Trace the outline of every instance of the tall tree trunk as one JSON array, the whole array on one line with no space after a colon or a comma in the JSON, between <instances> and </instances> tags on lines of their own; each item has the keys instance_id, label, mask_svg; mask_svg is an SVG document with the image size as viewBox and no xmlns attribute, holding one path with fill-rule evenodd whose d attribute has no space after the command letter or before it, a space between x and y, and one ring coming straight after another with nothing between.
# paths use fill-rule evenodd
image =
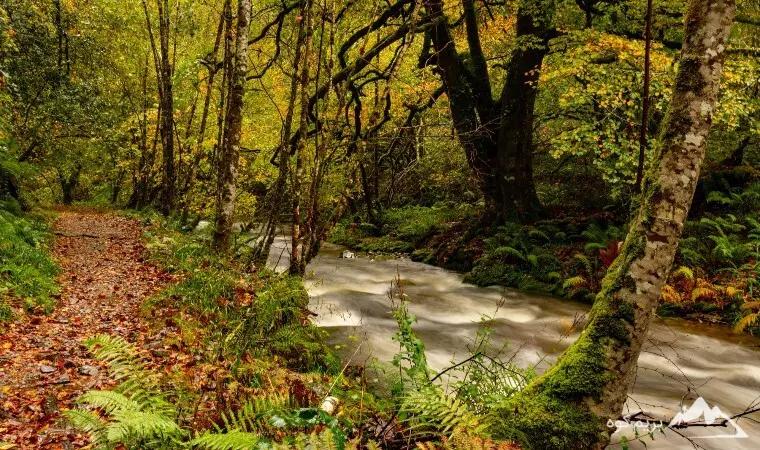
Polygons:
<instances>
[{"instance_id":1,"label":"tall tree trunk","mask_svg":"<svg viewBox=\"0 0 760 450\"><path fill-rule=\"evenodd\" d=\"M299 72L301 65L303 45L306 33L304 20L299 21L292 70L293 75L290 84L288 105L282 128L279 153L273 157L278 157L278 177L271 191L265 225L263 228L261 236L254 249L251 259L252 264L262 265L266 264L270 250L275 238L277 227L280 223L279 218L285 193L289 170L290 149L289 144L291 137L299 84Z\"/></svg>"},{"instance_id":2,"label":"tall tree trunk","mask_svg":"<svg viewBox=\"0 0 760 450\"><path fill-rule=\"evenodd\" d=\"M64 205L71 205L75 199L75 191L78 184L82 168L82 165L77 165L74 169L72 173L67 176L64 175L63 172L59 171L59 176L62 192L62 201Z\"/></svg>"},{"instance_id":3,"label":"tall tree trunk","mask_svg":"<svg viewBox=\"0 0 760 450\"><path fill-rule=\"evenodd\" d=\"M302 275L305 268L303 261L303 232L302 228L303 222L301 207L301 189L303 176L305 153L307 149L308 115L308 104L309 100L308 87L310 72L310 65L313 27L312 29L312 6L313 0L306 0L303 8L304 12L301 20L306 22L303 58L300 77L301 106L299 125L300 132L296 148L296 160L295 171L293 175L292 224L291 254L289 271L291 274Z\"/></svg>"},{"instance_id":4,"label":"tall tree trunk","mask_svg":"<svg viewBox=\"0 0 760 450\"><path fill-rule=\"evenodd\" d=\"M235 208L236 185L241 141L243 101L247 68L248 50L248 34L251 17L251 0L239 0L237 14L236 37L234 57L234 69L230 75L230 87L227 110L225 117L225 135L223 139L222 154L220 160L218 186L218 198L214 240L217 251L228 251L229 243Z\"/></svg>"},{"instance_id":5,"label":"tall tree trunk","mask_svg":"<svg viewBox=\"0 0 760 450\"><path fill-rule=\"evenodd\" d=\"M704 157L724 59L726 43L735 9L734 0L690 0L686 10L684 42L666 122L663 126L659 149L645 180L642 202L637 218L632 224L620 255L609 269L581 336L560 358L555 365L521 392L504 411L505 426L526 449L604 449L614 429L606 425L608 419L618 419L635 377L638 358L661 294L661 289L668 276L693 197Z\"/></svg>"},{"instance_id":6,"label":"tall tree trunk","mask_svg":"<svg viewBox=\"0 0 760 450\"><path fill-rule=\"evenodd\" d=\"M457 52L442 0L426 0L425 7L429 15L437 18L430 34L435 53L434 62L438 66L449 101L452 120L459 140L465 151L470 169L484 197L487 217L502 222L509 220L530 221L540 215L542 210L533 179L532 156L533 111L537 92L536 82L543 59L548 51L548 41L554 34L551 24L555 9L555 0L535 0L520 6L516 27L518 46L511 56L502 93L498 101L493 100L488 70L480 42L474 0L463 0L464 16L469 52L469 61Z\"/></svg>"},{"instance_id":7,"label":"tall tree trunk","mask_svg":"<svg viewBox=\"0 0 760 450\"><path fill-rule=\"evenodd\" d=\"M230 0L225 0L217 31L213 49L209 57L209 72L207 82L207 88L203 108L200 125L193 158L189 171L182 190L182 218L181 223L185 224L189 211L190 199L189 197L197 176L198 171L198 167L204 155L203 146L214 86L214 82L216 74L219 70L216 65L216 61L225 24L225 16L230 7Z\"/></svg>"},{"instance_id":8,"label":"tall tree trunk","mask_svg":"<svg viewBox=\"0 0 760 450\"><path fill-rule=\"evenodd\" d=\"M173 210L176 179L174 155L174 117L172 67L170 56L170 13L168 0L157 0L159 15L159 23L160 73L159 78L162 86L161 93L161 113L160 122L162 153L162 190L160 204L161 211L167 216Z\"/></svg>"},{"instance_id":9,"label":"tall tree trunk","mask_svg":"<svg viewBox=\"0 0 760 450\"><path fill-rule=\"evenodd\" d=\"M501 112L498 136L497 200L495 216L499 222L510 220L532 220L541 215L543 208L537 195L533 175L533 130L535 101L538 93L538 72L549 49L548 44L550 38L554 33L551 24L554 13L554 0L536 2L535 8L522 8L518 13L516 27L518 47L511 56L507 69L507 74L500 100Z\"/></svg>"}]
</instances>

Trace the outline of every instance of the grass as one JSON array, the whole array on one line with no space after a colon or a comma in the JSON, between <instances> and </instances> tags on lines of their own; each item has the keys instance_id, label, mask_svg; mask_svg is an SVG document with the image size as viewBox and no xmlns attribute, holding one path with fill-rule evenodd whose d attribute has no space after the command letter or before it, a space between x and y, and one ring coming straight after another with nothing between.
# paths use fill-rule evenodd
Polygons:
<instances>
[{"instance_id":1,"label":"grass","mask_svg":"<svg viewBox=\"0 0 760 450\"><path fill-rule=\"evenodd\" d=\"M21 214L14 202L1 202L0 207L0 322L11 321L16 315L13 306L21 306L26 312L50 312L54 304L54 298L59 291L55 281L59 269L51 256L48 248L52 239L48 224L43 215Z\"/></svg>"}]
</instances>

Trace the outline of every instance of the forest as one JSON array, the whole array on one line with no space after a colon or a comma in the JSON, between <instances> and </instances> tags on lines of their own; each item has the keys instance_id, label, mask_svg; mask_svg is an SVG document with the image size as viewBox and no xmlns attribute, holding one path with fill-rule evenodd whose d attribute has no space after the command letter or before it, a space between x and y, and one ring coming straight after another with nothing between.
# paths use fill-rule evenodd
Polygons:
<instances>
[{"instance_id":1,"label":"forest","mask_svg":"<svg viewBox=\"0 0 760 450\"><path fill-rule=\"evenodd\" d=\"M754 449L760 445L760 91L760 0L0 0L0 450L51 449L417 449L421 450Z\"/></svg>"}]
</instances>

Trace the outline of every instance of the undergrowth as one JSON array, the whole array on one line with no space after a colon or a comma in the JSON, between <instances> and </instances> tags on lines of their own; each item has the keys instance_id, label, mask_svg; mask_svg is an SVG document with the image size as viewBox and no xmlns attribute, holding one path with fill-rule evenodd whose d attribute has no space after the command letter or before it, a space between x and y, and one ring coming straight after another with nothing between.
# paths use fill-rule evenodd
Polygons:
<instances>
[{"instance_id":1,"label":"undergrowth","mask_svg":"<svg viewBox=\"0 0 760 450\"><path fill-rule=\"evenodd\" d=\"M395 338L401 350L390 363L389 394L365 383L363 369L343 366L320 344L321 333L308 322L308 297L299 279L262 270L250 271L208 251L202 235L186 235L163 226L155 216L146 238L152 256L176 281L144 306L145 319L162 339L160 349L168 349L176 363L163 368L155 350L143 350L123 339L104 335L95 336L84 343L94 356L107 365L109 375L120 383L109 391L89 391L80 397L78 407L65 413L76 426L90 434L97 448L152 449L364 449L387 448L410 449L514 449L513 444L498 441L495 410L526 385L534 375L533 371L519 369L501 357L506 347L491 345L490 317L484 317L482 330L473 341L471 357L439 373L428 366L423 344L412 329L415 319L408 311L407 300L398 281L388 293L399 329Z\"/></svg>"},{"instance_id":2,"label":"undergrowth","mask_svg":"<svg viewBox=\"0 0 760 450\"><path fill-rule=\"evenodd\" d=\"M47 248L52 240L48 224L42 215L21 213L16 202L11 200L0 203L0 322L11 321L15 315L14 307L30 313L46 313L51 311L58 291L56 280L58 269Z\"/></svg>"}]
</instances>

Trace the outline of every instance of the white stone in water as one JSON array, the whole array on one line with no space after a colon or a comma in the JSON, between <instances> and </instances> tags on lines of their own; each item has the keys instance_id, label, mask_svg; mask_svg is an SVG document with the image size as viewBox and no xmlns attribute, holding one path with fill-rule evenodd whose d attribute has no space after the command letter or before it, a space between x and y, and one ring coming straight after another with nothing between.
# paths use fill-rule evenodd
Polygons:
<instances>
[{"instance_id":1,"label":"white stone in water","mask_svg":"<svg viewBox=\"0 0 760 450\"><path fill-rule=\"evenodd\" d=\"M352 252L348 250L344 250L341 255L341 258L351 259L356 258L356 255Z\"/></svg>"},{"instance_id":2,"label":"white stone in water","mask_svg":"<svg viewBox=\"0 0 760 450\"><path fill-rule=\"evenodd\" d=\"M211 225L211 222L203 220L201 221L199 221L194 230L196 232L201 231L207 228Z\"/></svg>"}]
</instances>

